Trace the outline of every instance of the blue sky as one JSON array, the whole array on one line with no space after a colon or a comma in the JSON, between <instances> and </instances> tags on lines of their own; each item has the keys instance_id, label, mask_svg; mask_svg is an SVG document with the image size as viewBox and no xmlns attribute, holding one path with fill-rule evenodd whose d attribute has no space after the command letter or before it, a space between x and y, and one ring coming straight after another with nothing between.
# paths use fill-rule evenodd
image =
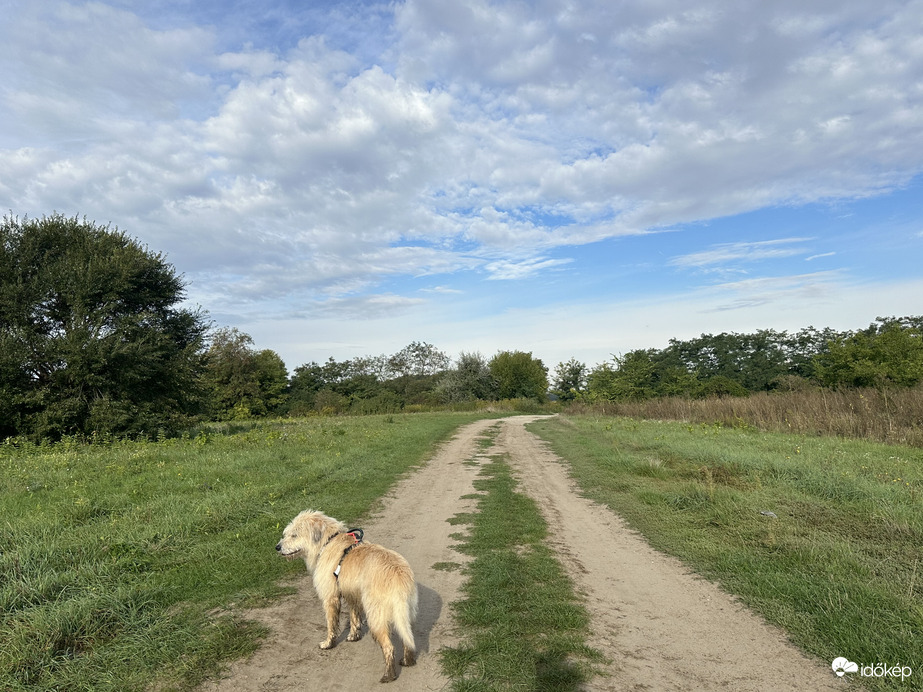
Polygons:
<instances>
[{"instance_id":1,"label":"blue sky","mask_svg":"<svg viewBox=\"0 0 923 692\"><path fill-rule=\"evenodd\" d=\"M552 367L574 356L592 366L616 354L709 333L807 327L861 328L880 315L923 314L923 1L825 0L727 3L723 0L474 2L411 0L406 2L182 1L36 2L5 0L0 35L0 205L9 214L34 217L55 211L117 226L161 253L187 277L189 303L204 307L219 326L234 326L281 355L290 369L306 362L395 352L412 341L428 341L455 357L463 351L527 350Z\"/></svg>"}]
</instances>

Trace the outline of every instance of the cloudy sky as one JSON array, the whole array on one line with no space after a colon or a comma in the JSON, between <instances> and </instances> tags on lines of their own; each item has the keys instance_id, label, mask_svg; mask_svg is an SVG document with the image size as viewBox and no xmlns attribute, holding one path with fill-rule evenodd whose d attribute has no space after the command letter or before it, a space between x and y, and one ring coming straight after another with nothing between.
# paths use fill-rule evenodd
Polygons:
<instances>
[{"instance_id":1,"label":"cloudy sky","mask_svg":"<svg viewBox=\"0 0 923 692\"><path fill-rule=\"evenodd\" d=\"M0 0L0 205L4 213L33 217L58 212L116 226L165 256L188 279L188 301L207 310L216 324L236 327L281 355L290 369L305 362L395 352L412 341L428 341L455 357L462 351L530 350L550 367L573 356L591 365L634 348L663 348L671 337L807 327L861 328L880 315L923 314L923 2L916 0L542 0L533 2L434 0L367 2L344 0L111 0L104 2Z\"/></svg>"}]
</instances>

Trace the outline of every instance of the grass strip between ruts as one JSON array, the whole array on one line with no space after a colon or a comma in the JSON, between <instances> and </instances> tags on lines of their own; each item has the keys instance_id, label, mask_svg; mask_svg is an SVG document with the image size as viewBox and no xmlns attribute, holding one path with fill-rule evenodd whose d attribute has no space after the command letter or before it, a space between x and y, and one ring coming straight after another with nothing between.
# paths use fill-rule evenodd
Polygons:
<instances>
[{"instance_id":1,"label":"grass strip between ruts","mask_svg":"<svg viewBox=\"0 0 923 692\"><path fill-rule=\"evenodd\" d=\"M602 656L584 642L590 618L551 548L546 545L547 527L534 501L516 490L517 483L504 456L496 456L482 466L481 477L476 481L478 512L456 516L455 523L469 525L470 531L458 549L474 558L465 569L469 578L463 588L464 598L453 604L457 626L468 635L460 645L441 650L444 671L452 680L451 688L456 691L519 690L567 691L577 689L596 673L592 664L601 660Z\"/></svg>"}]
</instances>

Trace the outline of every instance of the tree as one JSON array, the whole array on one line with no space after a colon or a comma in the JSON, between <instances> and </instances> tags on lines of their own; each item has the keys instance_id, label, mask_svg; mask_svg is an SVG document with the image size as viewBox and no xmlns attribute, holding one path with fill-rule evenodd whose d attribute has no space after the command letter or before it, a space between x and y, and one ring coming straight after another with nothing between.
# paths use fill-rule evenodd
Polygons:
<instances>
[{"instance_id":1,"label":"tree","mask_svg":"<svg viewBox=\"0 0 923 692\"><path fill-rule=\"evenodd\" d=\"M413 342L388 359L388 370L392 377L387 383L387 388L397 394L404 403L423 403L432 399L435 386L440 375L448 369L451 361L448 355L429 343Z\"/></svg>"},{"instance_id":2,"label":"tree","mask_svg":"<svg viewBox=\"0 0 923 692\"><path fill-rule=\"evenodd\" d=\"M879 324L873 324L868 329L831 341L827 352L818 355L815 359L816 378L825 386L868 386L881 387L889 385L911 386L923 381L923 329L914 325L911 317L900 320L879 318Z\"/></svg>"},{"instance_id":3,"label":"tree","mask_svg":"<svg viewBox=\"0 0 923 692\"><path fill-rule=\"evenodd\" d=\"M531 352L514 351L516 352L504 351L496 354L489 363L490 373L497 383L497 395L500 399L523 398L534 398L542 402L546 399L548 390L547 369L540 359L533 358Z\"/></svg>"},{"instance_id":4,"label":"tree","mask_svg":"<svg viewBox=\"0 0 923 692\"><path fill-rule=\"evenodd\" d=\"M396 377L405 376L423 376L434 375L446 370L450 364L450 357L431 344L414 341L397 353L390 357L389 362L390 370Z\"/></svg>"},{"instance_id":5,"label":"tree","mask_svg":"<svg viewBox=\"0 0 923 692\"><path fill-rule=\"evenodd\" d=\"M717 335L703 334L698 338L687 341L671 340L668 348L659 355L662 364L683 368L701 381L720 376L735 381L750 391L761 391L770 389L778 378L789 373L792 366L789 361L791 353L790 342L786 334L768 330L762 330L752 334L722 333Z\"/></svg>"},{"instance_id":6,"label":"tree","mask_svg":"<svg viewBox=\"0 0 923 692\"><path fill-rule=\"evenodd\" d=\"M169 263L117 229L55 214L38 220L4 217L0 226L0 411L0 435L23 434L38 438L90 433L138 434L177 429L199 410L202 400L198 379L202 369L202 348L207 325L202 313L177 307L184 298L184 282Z\"/></svg>"},{"instance_id":7,"label":"tree","mask_svg":"<svg viewBox=\"0 0 923 692\"><path fill-rule=\"evenodd\" d=\"M741 397L747 397L750 393L745 387L735 380L722 375L716 375L698 383L698 387L691 393L697 398L703 399L716 397L721 398L730 396Z\"/></svg>"},{"instance_id":8,"label":"tree","mask_svg":"<svg viewBox=\"0 0 923 692\"><path fill-rule=\"evenodd\" d=\"M459 357L455 368L446 372L437 384L436 391L439 398L446 402L457 402L495 399L497 395L497 384L492 375L488 363L480 353L472 353L462 352Z\"/></svg>"},{"instance_id":9,"label":"tree","mask_svg":"<svg viewBox=\"0 0 923 692\"><path fill-rule=\"evenodd\" d=\"M615 364L611 364L608 362L604 362L595 366L588 375L587 380L587 385L586 398L591 401L610 400L614 400L618 398L618 383L619 373Z\"/></svg>"},{"instance_id":10,"label":"tree","mask_svg":"<svg viewBox=\"0 0 923 692\"><path fill-rule=\"evenodd\" d=\"M558 363L555 369L552 391L560 400L567 401L574 400L586 390L587 382L587 365L572 358L567 362Z\"/></svg>"},{"instance_id":11,"label":"tree","mask_svg":"<svg viewBox=\"0 0 923 692\"><path fill-rule=\"evenodd\" d=\"M323 367L314 361L295 368L289 383L288 412L293 415L303 415L314 409L317 394L323 389L325 384Z\"/></svg>"},{"instance_id":12,"label":"tree","mask_svg":"<svg viewBox=\"0 0 923 692\"><path fill-rule=\"evenodd\" d=\"M656 360L657 351L652 350L635 350L627 353L620 357L614 356L612 365L604 363L596 367L588 376L588 394L590 399L617 400L623 399L640 400L655 396L656 390L658 366Z\"/></svg>"},{"instance_id":13,"label":"tree","mask_svg":"<svg viewBox=\"0 0 923 692\"><path fill-rule=\"evenodd\" d=\"M216 418L223 419L262 416L278 411L285 400L288 383L286 368L283 361L274 351L268 350L255 351L252 347L253 341L250 336L233 328L220 328L213 333L210 346L206 356L206 369L204 380L210 393L212 413Z\"/></svg>"}]
</instances>

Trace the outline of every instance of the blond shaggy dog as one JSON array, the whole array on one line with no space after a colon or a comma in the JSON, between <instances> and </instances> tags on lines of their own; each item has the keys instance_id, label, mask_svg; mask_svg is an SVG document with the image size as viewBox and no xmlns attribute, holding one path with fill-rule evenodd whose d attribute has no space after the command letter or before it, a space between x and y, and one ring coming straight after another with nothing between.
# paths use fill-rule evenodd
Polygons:
<instances>
[{"instance_id":1,"label":"blond shaggy dog","mask_svg":"<svg viewBox=\"0 0 923 692\"><path fill-rule=\"evenodd\" d=\"M416 616L418 597L413 573L407 561L399 554L376 544L361 542L361 532L350 533L344 524L317 511L306 510L297 515L285 529L276 550L287 558L303 558L326 613L327 637L320 645L323 650L336 646L339 629L341 596L350 607L350 632L346 641L358 641L361 637L361 616L365 612L370 632L382 649L385 661L385 672L380 682L394 681L397 676L390 633L393 627L403 642L404 654L400 662L405 667L416 663L416 650L412 628Z\"/></svg>"}]
</instances>

